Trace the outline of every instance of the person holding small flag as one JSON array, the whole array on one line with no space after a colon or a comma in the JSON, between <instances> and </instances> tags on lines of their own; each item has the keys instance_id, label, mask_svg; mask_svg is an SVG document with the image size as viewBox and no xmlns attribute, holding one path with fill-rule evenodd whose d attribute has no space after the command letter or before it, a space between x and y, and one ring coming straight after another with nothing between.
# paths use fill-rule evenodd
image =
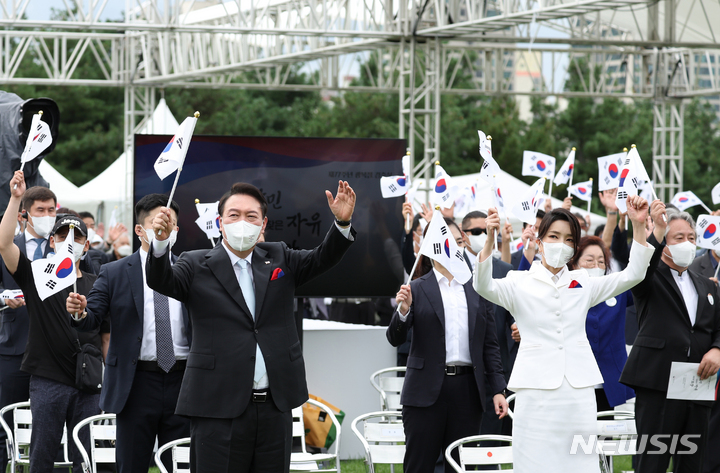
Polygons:
<instances>
[{"instance_id":1,"label":"person holding small flag","mask_svg":"<svg viewBox=\"0 0 720 473\"><path fill-rule=\"evenodd\" d=\"M192 472L234 473L251 472L289 472L292 438L292 409L303 404L308 398L302 349L295 326L293 303L297 287L329 270L339 262L357 236L351 223L356 201L356 194L346 181L339 181L336 196L325 190L329 209L334 218L324 241L313 250L292 250L283 242L257 242L267 223L267 200L258 188L248 183L237 183L219 200L220 227L223 237L222 243L213 248L186 252L173 265L167 255L170 234L175 227L170 209L162 207L152 222L155 237L151 242L146 265L147 284L153 290L186 304L192 327L192 343L178 399L176 414L190 417L191 431L190 467Z\"/></svg>"},{"instance_id":2,"label":"person holding small flag","mask_svg":"<svg viewBox=\"0 0 720 473\"><path fill-rule=\"evenodd\" d=\"M77 293L88 294L96 277L79 270L78 263L88 247L86 226L80 218L72 215L60 215L51 229L48 244L55 251L54 255L31 261L12 240L15 227L15 212L26 189L22 171L16 171L10 183L11 195L6 212L0 224L0 254L7 270L13 277L25 296L29 321L28 341L21 369L30 374L30 396L33 425L31 437L30 468L31 473L50 472L59 449L64 427L70 432L79 421L100 412L98 403L100 386L80 389L76 383L77 355L82 345L93 345L100 356L101 342L98 331L79 335L72 326L65 310L65 300L75 284ZM70 456L75 471L81 471L82 458L74 444L70 443ZM89 452L89 434L86 428L79 436ZM99 331L107 332L108 328L104 325Z\"/></svg>"},{"instance_id":3,"label":"person holding small flag","mask_svg":"<svg viewBox=\"0 0 720 473\"><path fill-rule=\"evenodd\" d=\"M654 249L646 244L644 226L648 208L647 202L639 196L628 197L628 213L633 223L635 242L626 271L592 278L585 269L571 270L567 266L576 254L580 238L580 227L574 214L560 207L546 214L539 227L537 241L542 260L533 264L529 271L512 271L503 279L492 279L492 246L490 242L500 228L500 220L496 209L489 209L486 225L489 233L488 241L478 257L474 282L475 290L489 301L504 306L514 316L522 338L508 388L516 392L515 413L513 420L513 447L514 471L521 473L548 471L567 473L586 473L599 472L597 453L585 454L580 450L570 454L573 435L594 436L597 426L594 386L604 382L585 331L587 313L591 307L629 289L642 280Z\"/></svg>"},{"instance_id":4,"label":"person holding small flag","mask_svg":"<svg viewBox=\"0 0 720 473\"><path fill-rule=\"evenodd\" d=\"M146 473L152 458L156 438L161 445L190 435L189 419L174 414L190 347L191 329L186 308L178 301L153 291L146 285L144 268L150 243L155 239L151 221L167 203L167 194L147 194L135 206L135 234L141 244L139 250L126 258L103 265L88 297L72 293L66 298L67 312L83 314L74 323L79 331L93 331L109 318L111 329L108 363L104 375L104 388L99 401L103 411L116 414L116 452L118 473ZM173 200L170 204L172 222L176 224L179 207ZM171 456L169 451L161 460L171 470ZM172 262L177 260L176 256L168 252Z\"/></svg>"},{"instance_id":5,"label":"person holding small flag","mask_svg":"<svg viewBox=\"0 0 720 473\"><path fill-rule=\"evenodd\" d=\"M440 211L436 210L427 228L418 259L430 258L434 267L431 271L401 288L396 297L399 309L394 313L386 334L390 344L397 347L405 342L409 329L413 332L404 385L401 395L406 446L402 470L407 473L422 473L432 471L440 454L456 439L479 433L483 411L503 417L507 414L508 407L505 398L505 383L495 325L493 306L473 291L470 281L471 274L463 254L464 243L461 231L452 219L444 218ZM485 380L487 376L494 406L485 405ZM445 471L450 471L450 466L445 460Z\"/></svg>"}]
</instances>

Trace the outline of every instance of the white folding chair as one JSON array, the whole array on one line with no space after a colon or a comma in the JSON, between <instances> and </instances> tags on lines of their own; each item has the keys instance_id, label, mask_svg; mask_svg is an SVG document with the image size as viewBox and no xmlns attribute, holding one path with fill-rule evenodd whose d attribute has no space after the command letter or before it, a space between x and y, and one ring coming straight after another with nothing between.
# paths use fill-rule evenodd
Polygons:
<instances>
[{"instance_id":1,"label":"white folding chair","mask_svg":"<svg viewBox=\"0 0 720 473\"><path fill-rule=\"evenodd\" d=\"M315 471L340 472L339 452L341 436L341 424L329 407L318 401L313 399L308 399L307 403L318 407L325 412L335 427L336 433L336 439L327 453L321 453L315 454L307 452L305 437L305 430L302 406L296 408L292 410L293 420L293 438L300 438L301 452L295 452L291 453L290 471ZM326 468L322 466L324 462L330 462L335 465Z\"/></svg>"},{"instance_id":2,"label":"white folding chair","mask_svg":"<svg viewBox=\"0 0 720 473\"><path fill-rule=\"evenodd\" d=\"M351 428L364 447L366 460L370 473L375 473L375 465L380 464L398 465L402 465L405 452L405 441L404 428L402 422L402 413L398 411L381 411L361 415L353 420ZM357 426L362 422L362 427Z\"/></svg>"},{"instance_id":3,"label":"white folding chair","mask_svg":"<svg viewBox=\"0 0 720 473\"><path fill-rule=\"evenodd\" d=\"M516 394L514 393L509 396L508 396L506 400L508 403L508 416L512 419L514 418L514 414L510 407L509 406L511 401L514 401L516 397Z\"/></svg>"},{"instance_id":4,"label":"white folding chair","mask_svg":"<svg viewBox=\"0 0 720 473\"><path fill-rule=\"evenodd\" d=\"M7 437L6 441L7 451L12 472L17 471L17 466L22 467L23 471L29 470L29 462L30 446L32 427L32 415L29 401L25 401L8 405L0 410L0 423L5 431ZM70 468L72 464L69 459L67 440L67 431L64 427L61 442L64 454L64 461L54 463L55 468ZM12 412L13 416L13 427L11 428L5 420L5 416L8 412Z\"/></svg>"},{"instance_id":5,"label":"white folding chair","mask_svg":"<svg viewBox=\"0 0 720 473\"><path fill-rule=\"evenodd\" d=\"M172 461L172 473L190 473L190 445L191 439L188 437L169 442L159 447L155 456L155 463L161 473L169 473L165 467L161 460L161 455L169 449L171 449Z\"/></svg>"},{"instance_id":6,"label":"white folding chair","mask_svg":"<svg viewBox=\"0 0 720 473\"><path fill-rule=\"evenodd\" d=\"M609 472L613 472L613 457L617 456L632 455L636 454L637 448L637 431L634 413L629 411L602 411L597 414L597 449L602 467Z\"/></svg>"},{"instance_id":7,"label":"white folding chair","mask_svg":"<svg viewBox=\"0 0 720 473\"><path fill-rule=\"evenodd\" d=\"M460 473L468 471L467 467L480 465L491 466L513 465L512 441L512 437L500 435L476 435L457 440L449 445L445 452L445 457L448 462L456 472ZM505 445L491 447L481 446L465 446L469 443L484 442L482 441L491 441L504 443ZM460 464L458 464L452 456L452 451L457 448ZM512 469L503 469L503 471L512 472Z\"/></svg>"},{"instance_id":8,"label":"white folding chair","mask_svg":"<svg viewBox=\"0 0 720 473\"><path fill-rule=\"evenodd\" d=\"M384 411L398 411L402 409L400 398L405 378L396 375L401 372L406 373L406 367L401 366L382 369L375 372L371 375L370 380L371 384L380 393L380 409Z\"/></svg>"},{"instance_id":9,"label":"white folding chair","mask_svg":"<svg viewBox=\"0 0 720 473\"><path fill-rule=\"evenodd\" d=\"M116 456L115 447L107 447L102 445L98 445L98 442L114 442L116 438L115 414L101 414L86 418L77 424L73 430L72 435L73 440L83 459L82 468L84 473L97 473L97 464L114 464L116 461ZM91 451L89 458L88 453L79 438L80 429L87 426L89 429L89 443Z\"/></svg>"}]
</instances>

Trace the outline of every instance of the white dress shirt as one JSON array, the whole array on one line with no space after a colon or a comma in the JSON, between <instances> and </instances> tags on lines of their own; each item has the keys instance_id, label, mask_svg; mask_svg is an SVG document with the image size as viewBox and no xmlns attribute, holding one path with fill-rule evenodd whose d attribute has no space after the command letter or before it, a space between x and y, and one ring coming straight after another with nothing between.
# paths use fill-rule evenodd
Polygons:
<instances>
[{"instance_id":1,"label":"white dress shirt","mask_svg":"<svg viewBox=\"0 0 720 473\"><path fill-rule=\"evenodd\" d=\"M143 283L143 332L139 359L145 361L157 361L156 332L154 308L154 296L155 292L147 285L145 268L147 256L147 252L142 249L139 250L142 267ZM175 356L176 360L187 359L189 352L189 346L182 311L182 306L180 302L172 298L168 298L171 331Z\"/></svg>"},{"instance_id":2,"label":"white dress shirt","mask_svg":"<svg viewBox=\"0 0 720 473\"><path fill-rule=\"evenodd\" d=\"M467 259L469 259L471 267L471 271L474 272L477 263L478 257L477 255L473 255L468 249L469 248L465 247L464 250Z\"/></svg>"},{"instance_id":3,"label":"white dress shirt","mask_svg":"<svg viewBox=\"0 0 720 473\"><path fill-rule=\"evenodd\" d=\"M563 267L558 273L554 274L542 264L540 264L540 268L541 266L553 282L556 286L558 282L568 269L567 270L567 265L563 266Z\"/></svg>"},{"instance_id":4,"label":"white dress shirt","mask_svg":"<svg viewBox=\"0 0 720 473\"><path fill-rule=\"evenodd\" d=\"M464 287L454 278L450 281L433 267L433 271L439 286L442 300L445 322L445 332L446 364L472 365L469 344L468 309Z\"/></svg>"},{"instance_id":5,"label":"white dress shirt","mask_svg":"<svg viewBox=\"0 0 720 473\"><path fill-rule=\"evenodd\" d=\"M234 254L229 248L224 238L222 244L230 259L235 276L239 283L240 272L242 269L237 263L241 258ZM166 252L169 239L163 240L153 240L152 245L154 257L161 257ZM264 376L257 382L253 381L253 389L260 390L270 387L266 371ZM336 228L340 231L342 235L350 241L355 241L350 232L351 226L343 228L335 223ZM251 264L253 251L245 259L247 262L247 269L254 286L254 278ZM143 261L143 273L144 271L144 259Z\"/></svg>"},{"instance_id":6,"label":"white dress shirt","mask_svg":"<svg viewBox=\"0 0 720 473\"><path fill-rule=\"evenodd\" d=\"M695 326L697 312L698 296L696 289L687 270L680 274L675 270L671 268L671 273L681 293L691 322L691 326Z\"/></svg>"},{"instance_id":7,"label":"white dress shirt","mask_svg":"<svg viewBox=\"0 0 720 473\"><path fill-rule=\"evenodd\" d=\"M233 253L229 248L225 240L223 240L222 245L229 257L238 283L240 282L240 276L242 269L238 262L241 258ZM253 389L258 390L269 388L269 383L266 370L266 373L257 382L253 380ZM253 289L254 287L254 279L251 262L252 262L253 251L244 259L248 262L246 268L250 277L253 282Z\"/></svg>"},{"instance_id":8,"label":"white dress shirt","mask_svg":"<svg viewBox=\"0 0 720 473\"><path fill-rule=\"evenodd\" d=\"M38 243L33 239L37 238L30 234L28 230L25 230L25 235L26 243L25 245L26 255L31 262L35 253ZM43 255L46 250L48 243L48 239L43 239L42 243L41 241Z\"/></svg>"}]
</instances>

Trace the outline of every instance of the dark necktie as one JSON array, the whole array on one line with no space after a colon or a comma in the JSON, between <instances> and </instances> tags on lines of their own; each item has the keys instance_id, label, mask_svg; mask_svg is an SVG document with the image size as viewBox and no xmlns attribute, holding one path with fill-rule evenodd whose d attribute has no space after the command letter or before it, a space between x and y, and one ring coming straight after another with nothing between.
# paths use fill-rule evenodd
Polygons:
<instances>
[{"instance_id":1,"label":"dark necktie","mask_svg":"<svg viewBox=\"0 0 720 473\"><path fill-rule=\"evenodd\" d=\"M36 241L37 245L37 246L34 252L33 257L33 261L38 260L43 258L42 242L45 240L42 238L35 238L31 240Z\"/></svg>"},{"instance_id":2,"label":"dark necktie","mask_svg":"<svg viewBox=\"0 0 720 473\"><path fill-rule=\"evenodd\" d=\"M153 296L154 300L155 325L157 363L160 368L167 372L173 367L176 361L174 351L170 321L169 306L168 297L159 293L154 292Z\"/></svg>"}]
</instances>

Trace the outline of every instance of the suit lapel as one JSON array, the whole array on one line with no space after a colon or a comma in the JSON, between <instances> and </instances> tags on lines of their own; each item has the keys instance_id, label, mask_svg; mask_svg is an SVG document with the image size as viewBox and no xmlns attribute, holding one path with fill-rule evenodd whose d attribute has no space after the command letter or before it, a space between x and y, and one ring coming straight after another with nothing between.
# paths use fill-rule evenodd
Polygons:
<instances>
[{"instance_id":1,"label":"suit lapel","mask_svg":"<svg viewBox=\"0 0 720 473\"><path fill-rule=\"evenodd\" d=\"M252 260L252 266L256 305L255 309L256 321L261 314L263 312L261 311L267 288L270 282L271 272L273 269L273 260L267 256L267 250L257 247L256 246Z\"/></svg>"},{"instance_id":2,"label":"suit lapel","mask_svg":"<svg viewBox=\"0 0 720 473\"><path fill-rule=\"evenodd\" d=\"M441 294L439 288L439 284L433 270L424 275L421 279L420 287L426 295L434 311L438 316L444 331L445 327L445 317Z\"/></svg>"},{"instance_id":3,"label":"suit lapel","mask_svg":"<svg viewBox=\"0 0 720 473\"><path fill-rule=\"evenodd\" d=\"M128 280L130 283L131 291L136 308L138 316L142 324L144 320L144 289L141 258L138 250L134 254L127 258L127 265L126 269Z\"/></svg>"},{"instance_id":4,"label":"suit lapel","mask_svg":"<svg viewBox=\"0 0 720 473\"><path fill-rule=\"evenodd\" d=\"M709 304L708 298L708 294L704 292L703 285L699 282L700 275L691 272L687 270L690 276L696 291L697 295L696 320L695 319L696 325L699 320L701 315L705 309L705 305Z\"/></svg>"},{"instance_id":5,"label":"suit lapel","mask_svg":"<svg viewBox=\"0 0 720 473\"><path fill-rule=\"evenodd\" d=\"M474 338L474 333L477 317L479 314L479 298L472 285L472 280L463 285L467 302L468 326L469 346L472 352Z\"/></svg>"},{"instance_id":6,"label":"suit lapel","mask_svg":"<svg viewBox=\"0 0 720 473\"><path fill-rule=\"evenodd\" d=\"M229 257L224 247L220 244L207 252L206 256L208 267L235 302L239 305L246 315L252 319L252 316L244 299Z\"/></svg>"},{"instance_id":7,"label":"suit lapel","mask_svg":"<svg viewBox=\"0 0 720 473\"><path fill-rule=\"evenodd\" d=\"M545 269L540 262L533 262L531 267L529 271L535 279L550 285L554 288L556 287L552 280Z\"/></svg>"}]
</instances>

